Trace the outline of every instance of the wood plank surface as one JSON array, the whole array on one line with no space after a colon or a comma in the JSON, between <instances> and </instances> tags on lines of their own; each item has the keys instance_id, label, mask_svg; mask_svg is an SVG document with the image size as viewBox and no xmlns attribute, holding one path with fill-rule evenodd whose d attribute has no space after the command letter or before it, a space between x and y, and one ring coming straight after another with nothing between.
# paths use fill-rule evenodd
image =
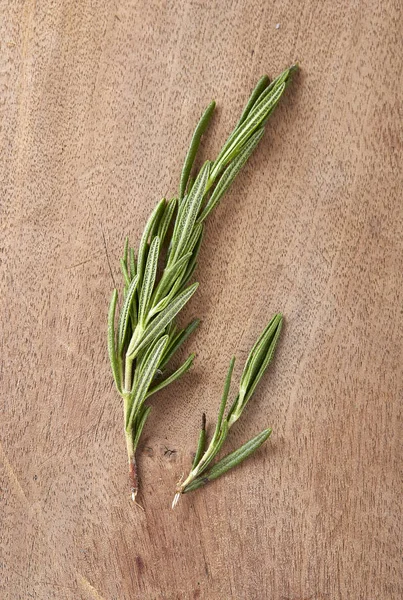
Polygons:
<instances>
[{"instance_id":1,"label":"wood plank surface","mask_svg":"<svg viewBox=\"0 0 403 600\"><path fill-rule=\"evenodd\" d=\"M397 600L403 597L401 565L401 471L403 210L402 205L402 5L400 1L203 1L2 0L0 76L1 144L1 342L0 515L1 523L0 598L8 600L230 600ZM176 193L182 161L193 129L204 107L214 97L219 105L202 154L213 159L238 116L251 88L263 73L273 76L297 59L301 66L257 151L209 221L197 273L200 289L184 312L184 319L199 316L203 324L184 349L198 353L194 370L156 397L139 452L143 512L130 503L120 401L114 390L105 346L106 312L126 234L137 243L150 210L162 196ZM183 497L175 512L169 509L177 479L188 469L197 438L201 412L214 420L229 358L238 356L235 372L238 377L249 348L271 314L281 309L287 320L277 357L240 422L232 429L227 448L231 450L270 424L274 436L250 461L205 488Z\"/></svg>"}]
</instances>

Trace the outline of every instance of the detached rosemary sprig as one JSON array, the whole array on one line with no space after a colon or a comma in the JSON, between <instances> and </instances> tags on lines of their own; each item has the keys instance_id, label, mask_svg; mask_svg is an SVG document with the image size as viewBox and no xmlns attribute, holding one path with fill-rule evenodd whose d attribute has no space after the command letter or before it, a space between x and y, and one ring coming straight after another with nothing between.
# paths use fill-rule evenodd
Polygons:
<instances>
[{"instance_id":1,"label":"detached rosemary sprig","mask_svg":"<svg viewBox=\"0 0 403 600\"><path fill-rule=\"evenodd\" d=\"M231 360L219 409L216 426L210 442L206 449L206 417L203 413L202 424L198 444L191 470L187 478L178 484L172 507L173 509L178 502L181 494L192 491L213 480L239 464L249 456L266 441L271 434L272 429L266 429L235 451L226 456L214 465L210 465L221 449L227 437L230 427L239 419L241 415L273 357L280 333L283 319L282 314L276 314L266 327L253 347L245 364L241 378L238 393L225 418L224 415L229 393L235 358Z\"/></svg>"},{"instance_id":2,"label":"detached rosemary sprig","mask_svg":"<svg viewBox=\"0 0 403 600\"><path fill-rule=\"evenodd\" d=\"M170 361L178 349L199 324L195 319L184 329L177 330L174 319L196 291L198 283L188 284L195 270L202 239L205 219L217 205L261 139L267 120L277 105L296 66L292 66L270 83L267 75L261 78L251 96L235 128L224 145L215 161L206 161L195 178L191 178L192 168L201 138L208 125L215 107L214 100L207 108L195 130L182 172L178 197L167 201L163 199L157 204L146 225L137 252L126 241L121 266L124 282L123 297L116 327L115 322L118 294L115 289L110 304L108 322L108 350L116 387L123 400L124 422L132 496L135 501L138 488L138 481L135 454L141 434L151 409L145 403L148 397L176 380L190 368L194 359L193 353L174 373L169 371ZM234 410L234 417L239 409Z\"/></svg>"}]
</instances>

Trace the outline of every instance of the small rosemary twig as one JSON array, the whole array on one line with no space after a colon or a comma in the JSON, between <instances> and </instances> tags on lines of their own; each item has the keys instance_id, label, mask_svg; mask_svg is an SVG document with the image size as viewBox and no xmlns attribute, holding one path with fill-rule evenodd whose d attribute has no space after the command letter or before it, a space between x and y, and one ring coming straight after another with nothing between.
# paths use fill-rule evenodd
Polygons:
<instances>
[{"instance_id":1,"label":"small rosemary twig","mask_svg":"<svg viewBox=\"0 0 403 600\"><path fill-rule=\"evenodd\" d=\"M178 483L172 506L174 509L180 498L181 494L192 491L213 480L239 464L254 452L271 434L272 429L266 429L237 450L228 455L211 467L211 463L220 451L227 437L230 427L238 420L254 392L257 385L271 361L279 338L283 318L281 314L277 314L271 320L253 347L245 364L241 378L238 393L225 419L224 414L228 398L235 358L231 360L225 383L216 426L211 441L206 449L205 415L203 414L201 431L195 456L190 473L185 480Z\"/></svg>"},{"instance_id":2,"label":"small rosemary twig","mask_svg":"<svg viewBox=\"0 0 403 600\"><path fill-rule=\"evenodd\" d=\"M194 133L182 172L178 197L167 201L163 199L157 204L146 225L136 254L126 239L121 266L124 282L123 299L116 328L115 319L118 295L115 289L112 295L108 319L108 350L116 387L123 400L125 433L129 464L131 494L134 501L138 490L138 480L135 456L140 437L151 408L144 404L148 397L176 380L190 368L194 359L193 353L176 371L169 373L166 369L177 350L198 325L198 320L193 320L184 330L178 330L174 322L177 315L196 291L198 283L188 284L195 270L202 239L205 219L216 206L262 138L267 120L277 105L296 66L286 70L270 83L267 75L261 78L251 96L235 128L224 145L215 161L206 161L195 178L191 178L192 168L201 138L211 118L215 105L214 100L205 111Z\"/></svg>"}]
</instances>

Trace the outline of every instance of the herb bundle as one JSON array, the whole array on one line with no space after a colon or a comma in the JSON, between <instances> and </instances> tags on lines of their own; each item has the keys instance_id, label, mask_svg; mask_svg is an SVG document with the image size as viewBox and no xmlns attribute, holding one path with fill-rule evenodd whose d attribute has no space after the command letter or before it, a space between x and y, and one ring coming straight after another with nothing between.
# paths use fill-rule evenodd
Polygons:
<instances>
[{"instance_id":1,"label":"herb bundle","mask_svg":"<svg viewBox=\"0 0 403 600\"><path fill-rule=\"evenodd\" d=\"M195 269L202 240L205 219L217 205L262 138L267 120L274 110L297 67L293 65L271 82L267 76L262 77L253 91L237 124L225 143L215 161L206 161L196 176L191 178L192 169L201 138L209 123L215 107L214 100L205 110L194 132L181 174L178 196L167 201L163 199L158 203L147 222L136 253L126 240L123 257L120 262L124 283L122 301L116 327L115 322L118 297L117 289L113 292L108 315L108 348L112 371L116 387L123 400L124 422L132 497L134 501L138 490L138 476L135 456L140 437L151 408L145 404L148 398L180 377L191 367L194 359L193 353L175 372L169 372L169 363L176 352L198 325L197 318L183 329L178 329L174 319L196 291L198 283L188 285Z\"/></svg>"},{"instance_id":2,"label":"herb bundle","mask_svg":"<svg viewBox=\"0 0 403 600\"><path fill-rule=\"evenodd\" d=\"M267 440L271 434L272 429L265 429L258 435L211 467L211 463L220 451L228 435L230 427L239 419L273 357L281 330L283 318L281 314L276 314L266 327L253 347L245 364L241 378L238 393L225 418L224 414L227 403L235 360L233 356L230 364L219 409L217 421L211 441L206 450L206 417L203 412L202 424L197 447L191 470L187 478L178 484L172 507L173 509L179 501L180 495L194 490L217 478L239 464L249 456Z\"/></svg>"}]
</instances>

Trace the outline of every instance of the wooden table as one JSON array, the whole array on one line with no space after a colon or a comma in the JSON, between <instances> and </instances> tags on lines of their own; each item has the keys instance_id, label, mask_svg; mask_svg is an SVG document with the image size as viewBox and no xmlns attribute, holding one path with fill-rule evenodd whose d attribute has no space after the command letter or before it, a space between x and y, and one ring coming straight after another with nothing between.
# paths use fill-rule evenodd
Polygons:
<instances>
[{"instance_id":1,"label":"wooden table","mask_svg":"<svg viewBox=\"0 0 403 600\"><path fill-rule=\"evenodd\" d=\"M403 597L399 513L401 493L402 311L402 32L401 2L247 2L82 1L46 2L3 1L0 83L2 120L1 315L2 326L1 479L1 530L0 597L9 600L136 600L397 600ZM120 280L118 263L126 233L137 243L149 212L163 195L175 195L182 162L194 125L212 96L219 106L202 154L214 158L260 74L274 75L297 59L302 69L273 118L261 146L209 221L197 273L200 289L185 311L184 319L199 316L204 323L184 350L198 353L194 370L155 398L139 454L144 512L132 505L128 490L121 404L113 388L105 344L106 314L112 287ZM169 509L177 479L189 468L202 410L214 421L229 357L237 354L236 376L263 323L278 309L287 317L277 357L240 423L232 429L227 451L272 425L273 439L238 469L194 494L183 498L175 512Z\"/></svg>"}]
</instances>

